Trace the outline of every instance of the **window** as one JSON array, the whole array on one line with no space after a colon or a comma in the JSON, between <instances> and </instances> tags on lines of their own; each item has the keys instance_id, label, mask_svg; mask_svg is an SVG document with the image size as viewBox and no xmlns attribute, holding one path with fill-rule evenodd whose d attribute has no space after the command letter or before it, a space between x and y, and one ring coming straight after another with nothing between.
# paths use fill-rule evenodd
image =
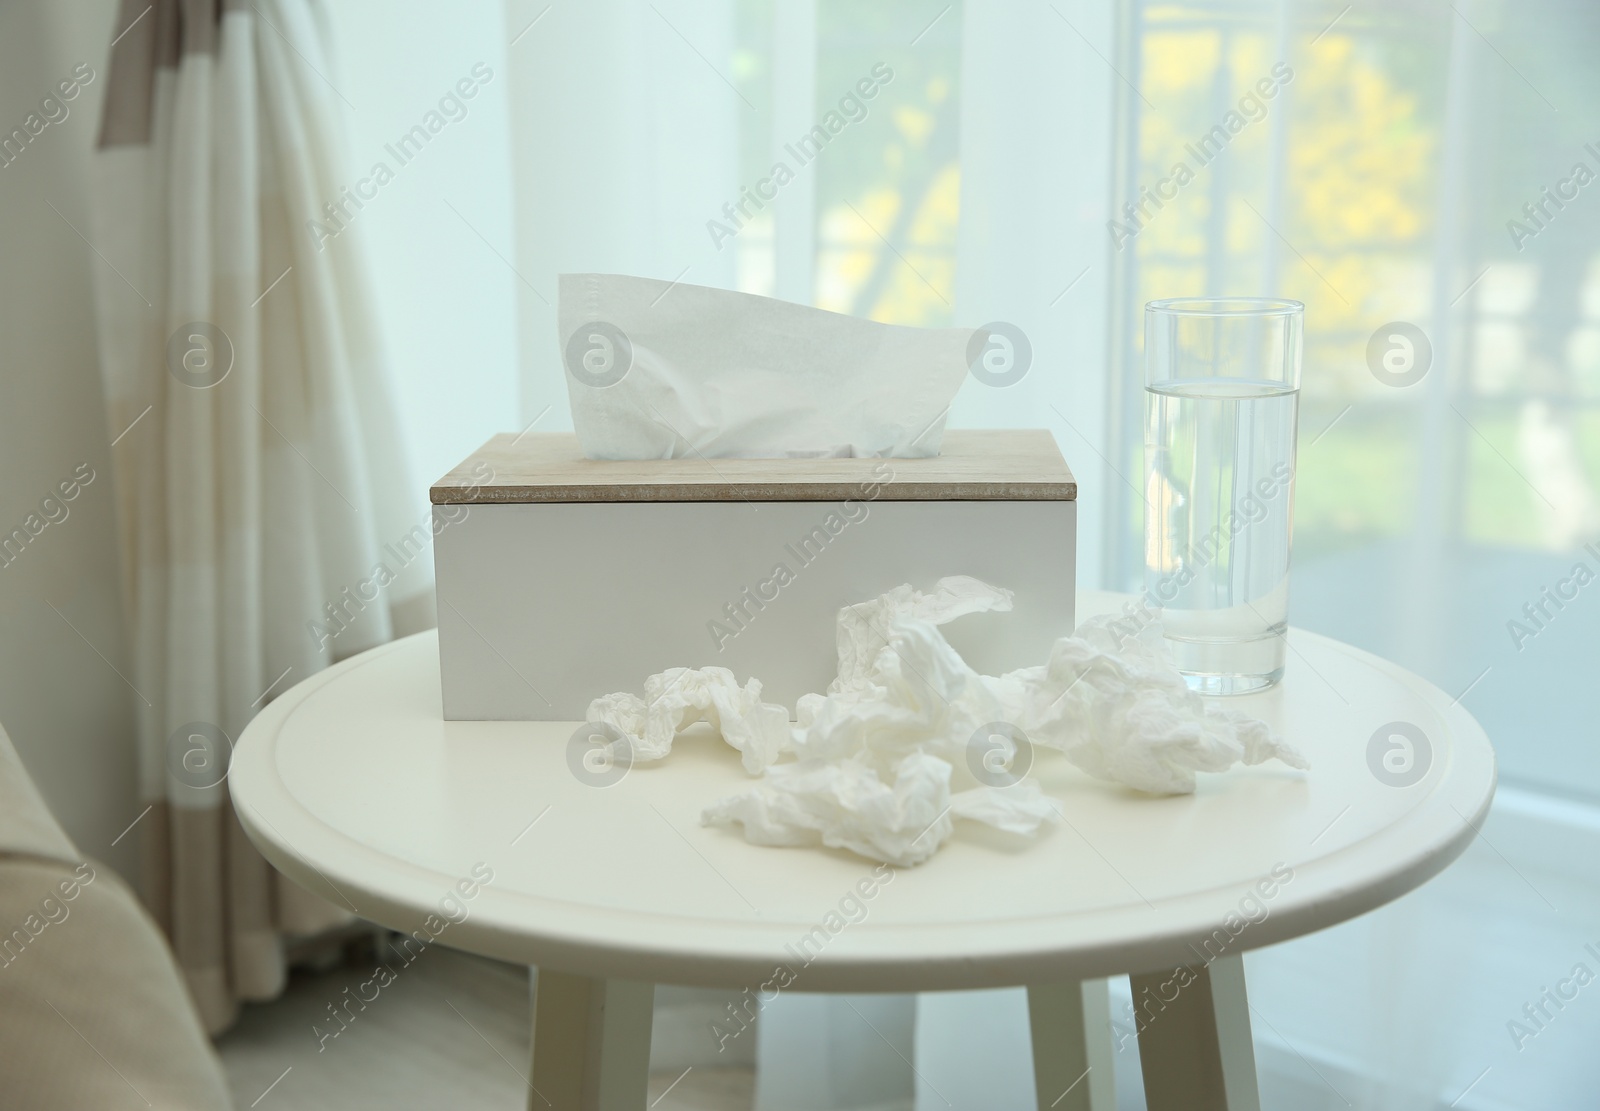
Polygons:
<instances>
[{"instance_id":1,"label":"window","mask_svg":"<svg viewBox=\"0 0 1600 1111\"><path fill-rule=\"evenodd\" d=\"M1126 132L1109 232L1124 302L1116 316L1115 454L1133 472L1140 468L1141 305L1150 298L1208 293L1291 296L1307 303L1296 506L1292 620L1403 662L1464 701L1495 739L1506 779L1562 793L1600 794L1600 767L1587 740L1600 705L1583 675L1595 665L1600 605L1587 605L1577 580L1600 574L1600 557L1582 547L1600 534L1600 281L1593 263L1600 244L1600 204L1583 186L1600 168L1582 120L1597 100L1593 66L1578 59L1600 39L1595 15L1577 7L1536 6L1539 18L1440 13L1429 7L1214 3L1128 4L1131 32L1120 125ZM1140 517L1131 491L1116 486L1108 566L1136 583ZM1403 364L1410 348L1418 381L1384 368Z\"/></svg>"}]
</instances>

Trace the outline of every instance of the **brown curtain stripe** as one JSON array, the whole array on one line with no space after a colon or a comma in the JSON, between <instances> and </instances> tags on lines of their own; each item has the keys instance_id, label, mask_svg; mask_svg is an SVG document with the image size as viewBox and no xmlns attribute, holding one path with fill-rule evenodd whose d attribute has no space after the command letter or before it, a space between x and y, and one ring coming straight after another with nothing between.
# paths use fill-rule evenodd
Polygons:
<instances>
[{"instance_id":1,"label":"brown curtain stripe","mask_svg":"<svg viewBox=\"0 0 1600 1111\"><path fill-rule=\"evenodd\" d=\"M247 5L240 0L123 0L115 25L120 36L111 52L105 104L97 146L102 149L116 146L149 144L151 134L156 76L158 69L176 69L182 53L216 53L218 45L218 23L223 10L241 10Z\"/></svg>"}]
</instances>

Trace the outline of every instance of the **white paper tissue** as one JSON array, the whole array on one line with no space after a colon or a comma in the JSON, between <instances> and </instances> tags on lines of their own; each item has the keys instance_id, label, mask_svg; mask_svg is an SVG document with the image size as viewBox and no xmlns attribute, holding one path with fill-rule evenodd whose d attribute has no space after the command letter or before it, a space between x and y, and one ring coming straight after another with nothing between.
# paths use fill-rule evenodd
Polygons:
<instances>
[{"instance_id":1,"label":"white paper tissue","mask_svg":"<svg viewBox=\"0 0 1600 1111\"><path fill-rule=\"evenodd\" d=\"M1196 771L1221 772L1238 763L1256 765L1273 758L1299 770L1309 767L1301 755L1273 734L1264 723L1233 710L1210 707L1185 682L1174 666L1157 622L1145 624L1135 636L1122 635L1123 619L1105 616L1085 620L1072 637L1057 640L1048 664L985 680L1008 711L1006 720L1017 723L1033 744L1061 750L1075 765L1095 776L1158 795L1194 792Z\"/></svg>"},{"instance_id":2,"label":"white paper tissue","mask_svg":"<svg viewBox=\"0 0 1600 1111\"><path fill-rule=\"evenodd\" d=\"M826 693L802 696L792 729L783 708L759 702L759 684L752 680L742 689L726 669L672 670L647 681L645 700L630 694L607 695L591 704L588 720L609 722L633 739L635 760L657 760L669 752L673 732L697 720L709 720L743 754L746 770L763 776L751 788L711 805L702 816L708 824L739 824L752 844L838 846L884 862L908 867L926 860L950 837L954 818L977 821L1025 836L1061 818L1060 804L1022 774L1004 786L984 785L975 774L974 742L999 739L1011 757L1019 746L1004 737L988 738L993 726L1015 727L1030 749L1056 749L1090 775L1158 795L1194 792L1196 773L1274 759L1303 770L1306 761L1258 720L1207 706L1174 669L1155 623L1127 637L1115 617L1092 617L1055 644L1048 663L998 676L982 676L967 665L939 632L938 625L968 613L1011 609L1011 593L962 575L941 580L929 594L904 585L872 601L842 608L838 620L839 675Z\"/></svg>"},{"instance_id":3,"label":"white paper tissue","mask_svg":"<svg viewBox=\"0 0 1600 1111\"><path fill-rule=\"evenodd\" d=\"M753 677L741 688L728 668L710 667L702 669L674 668L647 678L643 698L629 692L610 694L592 701L586 720L613 725L630 739L634 761L657 761L668 755L675 737L685 726L707 720L731 746L740 751L745 769L752 774L760 774L773 763L789 741L789 719L785 707L760 701L761 682Z\"/></svg>"},{"instance_id":4,"label":"white paper tissue","mask_svg":"<svg viewBox=\"0 0 1600 1111\"><path fill-rule=\"evenodd\" d=\"M597 459L658 459L688 457L895 456L937 456L949 405L968 371L969 329L929 329L883 324L760 296L631 276L563 273L559 280L559 332L575 430L586 457Z\"/></svg>"}]
</instances>

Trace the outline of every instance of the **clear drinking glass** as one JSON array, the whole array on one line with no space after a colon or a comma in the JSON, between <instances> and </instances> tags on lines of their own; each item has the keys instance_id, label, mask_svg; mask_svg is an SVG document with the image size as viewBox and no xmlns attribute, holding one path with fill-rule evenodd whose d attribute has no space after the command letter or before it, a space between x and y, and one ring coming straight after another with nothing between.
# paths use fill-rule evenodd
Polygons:
<instances>
[{"instance_id":1,"label":"clear drinking glass","mask_svg":"<svg viewBox=\"0 0 1600 1111\"><path fill-rule=\"evenodd\" d=\"M1303 304L1297 301L1254 298L1186 298L1151 301L1145 309L1146 405L1145 442L1145 602L1159 614L1175 661L1193 690L1210 695L1242 694L1269 687L1282 677L1285 659L1297 420L1302 354Z\"/></svg>"}]
</instances>

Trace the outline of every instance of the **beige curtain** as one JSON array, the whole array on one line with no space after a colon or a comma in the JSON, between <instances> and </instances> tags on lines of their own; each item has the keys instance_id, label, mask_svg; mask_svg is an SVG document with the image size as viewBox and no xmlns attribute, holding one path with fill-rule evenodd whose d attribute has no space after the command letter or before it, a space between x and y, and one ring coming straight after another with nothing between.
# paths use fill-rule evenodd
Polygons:
<instances>
[{"instance_id":1,"label":"beige curtain","mask_svg":"<svg viewBox=\"0 0 1600 1111\"><path fill-rule=\"evenodd\" d=\"M306 893L275 874L246 841L229 803L225 770L231 745L260 706L329 663L430 621L427 559L415 558L424 500L407 480L355 234L325 235L330 208L348 204L350 178L341 165L341 114L352 110L337 85L322 14L313 0L126 0L116 21L93 194L99 340L114 458L140 744L147 901L167 933L209 1031L229 1026L241 1000L271 998L284 986L283 935L314 933L351 916L352 908L335 889Z\"/></svg>"}]
</instances>

